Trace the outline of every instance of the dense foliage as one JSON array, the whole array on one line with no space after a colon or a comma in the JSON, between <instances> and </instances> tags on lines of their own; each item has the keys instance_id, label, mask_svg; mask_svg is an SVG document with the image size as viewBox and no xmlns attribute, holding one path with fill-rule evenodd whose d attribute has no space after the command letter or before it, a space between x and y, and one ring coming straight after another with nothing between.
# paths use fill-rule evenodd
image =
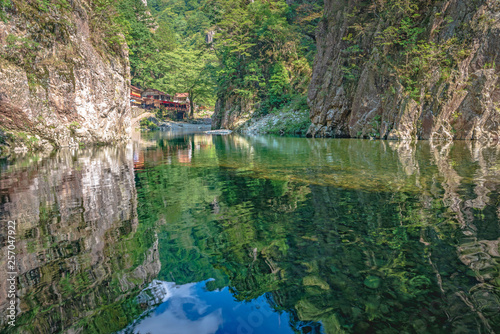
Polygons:
<instances>
[{"instance_id":1,"label":"dense foliage","mask_svg":"<svg viewBox=\"0 0 500 334\"><path fill-rule=\"evenodd\" d=\"M274 108L278 108L299 96L304 96L308 85L315 50L314 29L322 14L322 1L296 1L290 6L284 1L256 1L200 0L196 1L172 0L150 0L147 7L139 0L121 0L118 7L126 27L127 42L130 48L132 83L140 87L150 87L171 93L189 92L194 103L214 105L216 97L225 98L233 94L244 99L260 103L260 109L265 113Z\"/></svg>"},{"instance_id":2,"label":"dense foliage","mask_svg":"<svg viewBox=\"0 0 500 334\"><path fill-rule=\"evenodd\" d=\"M57 43L68 43L68 48L62 58L71 58L77 55L78 45L72 45L69 35L75 28L69 17L72 11L87 10L93 45L100 54L122 54L124 44L128 44L132 84L144 88L155 88L171 94L188 92L193 104L214 105L216 97L225 98L234 95L255 103L259 101L261 110L265 113L274 108L279 108L298 96L303 98L308 85L315 50L314 29L322 14L322 1L300 0L289 5L283 0L277 1L181 0L149 0L147 7L142 0L95 0L84 2L61 0L32 0L28 1L12 0L0 0L0 20L8 20L11 12L17 11L33 22L28 37L23 40L10 35L3 58L22 65L33 78L30 82L43 82L43 75L32 70L33 64L37 63L37 54Z\"/></svg>"},{"instance_id":3,"label":"dense foliage","mask_svg":"<svg viewBox=\"0 0 500 334\"><path fill-rule=\"evenodd\" d=\"M148 2L148 7L144 6L142 0L121 0L118 6L121 16L125 23L127 40L130 50L132 84L144 88L155 88L171 94L188 92L192 103L213 105L215 88L210 69L215 59L214 54L208 48L204 39L209 23L201 10L199 1L153 0Z\"/></svg>"},{"instance_id":4,"label":"dense foliage","mask_svg":"<svg viewBox=\"0 0 500 334\"><path fill-rule=\"evenodd\" d=\"M249 1L207 0L205 10L215 28L215 37L213 45L219 61L216 77L218 98L224 100L233 95L243 100L258 104L260 111L265 114L286 104L298 96L304 96L308 86L315 49L314 31L317 23L322 15L322 1L294 1L290 6L284 1Z\"/></svg>"}]
</instances>

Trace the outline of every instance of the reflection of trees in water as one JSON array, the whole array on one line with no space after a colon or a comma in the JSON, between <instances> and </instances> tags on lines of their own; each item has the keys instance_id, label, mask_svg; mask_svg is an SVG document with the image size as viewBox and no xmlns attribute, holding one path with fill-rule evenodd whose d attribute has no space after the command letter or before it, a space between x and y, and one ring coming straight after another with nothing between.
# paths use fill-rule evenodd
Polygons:
<instances>
[{"instance_id":1,"label":"reflection of trees in water","mask_svg":"<svg viewBox=\"0 0 500 334\"><path fill-rule=\"evenodd\" d=\"M220 189L220 194L206 196L203 202L206 208L190 218L195 221L213 207L213 198L217 198L218 220L208 220L209 232L201 237L192 234L193 228L184 228L184 233L191 236L190 249L226 274L238 299L251 299L269 291L276 309L292 310L298 319L321 321L329 332L346 331L440 332L447 331L487 332L498 329L500 325L496 316L500 302L498 298L498 221L499 177L498 148L461 143L450 146L442 145L348 141L296 141L292 139L271 138L269 142L262 138L248 138L244 147L227 138L215 139L218 166L205 166L200 158L195 166L212 167L217 176L196 174L208 188ZM170 239L177 240L172 229ZM172 249L184 247L177 243ZM254 154L265 149L265 154ZM292 146L293 154L286 150Z\"/></svg>"},{"instance_id":2,"label":"reflection of trees in water","mask_svg":"<svg viewBox=\"0 0 500 334\"><path fill-rule=\"evenodd\" d=\"M62 151L23 168L22 160L12 167L10 172L1 175L1 191L4 196L0 204L1 220L16 219L18 223L17 257L19 277L18 283L21 313L16 322L17 327L9 329L20 332L59 332L74 326L86 332L110 332L123 328L140 310L138 306L124 298L137 292L157 274L160 266L153 234L137 224L137 203L131 152L124 148L105 148L97 150ZM5 298L1 298L1 309L6 310Z\"/></svg>"}]
</instances>

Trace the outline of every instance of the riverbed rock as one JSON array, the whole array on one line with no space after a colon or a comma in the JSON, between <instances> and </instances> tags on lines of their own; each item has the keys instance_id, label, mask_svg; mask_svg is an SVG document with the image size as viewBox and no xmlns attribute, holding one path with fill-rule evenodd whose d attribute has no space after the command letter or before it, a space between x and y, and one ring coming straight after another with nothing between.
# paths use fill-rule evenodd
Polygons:
<instances>
[{"instance_id":1,"label":"riverbed rock","mask_svg":"<svg viewBox=\"0 0 500 334\"><path fill-rule=\"evenodd\" d=\"M129 72L128 50L125 44L112 46L104 37L105 32L98 26L92 23L91 19L95 14L89 6L81 0L72 0L67 7L50 5L46 11L40 10L41 2L32 2L13 0L11 8L5 8L6 20L0 22L0 126L8 136L3 137L12 148L24 145L34 149L40 146L37 140L26 141L26 135L37 135L41 139L55 147L74 146L84 143L111 143L128 138L130 133Z\"/></svg>"},{"instance_id":2,"label":"riverbed rock","mask_svg":"<svg viewBox=\"0 0 500 334\"><path fill-rule=\"evenodd\" d=\"M148 121L158 126L160 126L160 122L155 116L151 116L147 118Z\"/></svg>"},{"instance_id":3,"label":"riverbed rock","mask_svg":"<svg viewBox=\"0 0 500 334\"><path fill-rule=\"evenodd\" d=\"M163 131L167 131L171 129L172 128L171 124L170 124L166 122L160 122L159 125L160 130Z\"/></svg>"},{"instance_id":4,"label":"riverbed rock","mask_svg":"<svg viewBox=\"0 0 500 334\"><path fill-rule=\"evenodd\" d=\"M319 25L317 35L317 54L308 96L312 124L308 132L309 137L340 137L377 138L403 140L426 139L440 140L459 139L476 139L486 141L497 141L500 137L500 59L497 54L500 47L500 5L498 1L484 0L474 2L450 0L429 3L419 2L411 26L421 29L416 36L419 43L412 53L406 52L403 46L395 44L394 39L389 38L392 30L406 43L411 43L403 32L404 28L401 19L405 14L409 20L411 12L392 15L398 10L405 10L374 2L365 8L360 7L357 3L340 0L325 0L324 18Z\"/></svg>"},{"instance_id":5,"label":"riverbed rock","mask_svg":"<svg viewBox=\"0 0 500 334\"><path fill-rule=\"evenodd\" d=\"M206 134L219 135L228 135L232 133L233 132L232 130L224 129L218 129L220 130L215 130L205 131Z\"/></svg>"}]
</instances>

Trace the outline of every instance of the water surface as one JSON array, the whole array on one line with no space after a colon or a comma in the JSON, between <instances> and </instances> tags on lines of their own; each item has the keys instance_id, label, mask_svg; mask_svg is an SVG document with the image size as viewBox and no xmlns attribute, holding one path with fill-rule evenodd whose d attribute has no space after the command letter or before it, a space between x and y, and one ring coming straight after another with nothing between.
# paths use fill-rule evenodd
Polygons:
<instances>
[{"instance_id":1,"label":"water surface","mask_svg":"<svg viewBox=\"0 0 500 334\"><path fill-rule=\"evenodd\" d=\"M2 242L0 269L0 310L6 311L6 221L17 220L18 318L14 329L1 320L5 332L52 333L79 331L83 333L451 333L492 333L500 331L500 147L473 143L437 144L426 142L415 144L379 141L229 136L209 136L202 134L159 132L148 134L128 146L60 151L49 156L35 155L5 159L0 162L0 214Z\"/></svg>"}]
</instances>

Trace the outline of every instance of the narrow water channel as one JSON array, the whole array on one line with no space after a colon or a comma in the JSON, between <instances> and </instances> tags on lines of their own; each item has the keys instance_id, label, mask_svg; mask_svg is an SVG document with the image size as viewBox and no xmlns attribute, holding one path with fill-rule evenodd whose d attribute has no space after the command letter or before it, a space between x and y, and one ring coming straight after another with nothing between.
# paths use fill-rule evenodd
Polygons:
<instances>
[{"instance_id":1,"label":"narrow water channel","mask_svg":"<svg viewBox=\"0 0 500 334\"><path fill-rule=\"evenodd\" d=\"M0 161L0 314L7 314L7 221L16 221L16 259L18 311L15 328L7 324L4 316L0 321L0 333L188 333L199 334L304 333L500 333L500 147L462 142L433 145L427 141L414 144L382 141L231 136L211 136L200 133L155 132L125 146L60 151L47 156L33 154Z\"/></svg>"}]
</instances>

